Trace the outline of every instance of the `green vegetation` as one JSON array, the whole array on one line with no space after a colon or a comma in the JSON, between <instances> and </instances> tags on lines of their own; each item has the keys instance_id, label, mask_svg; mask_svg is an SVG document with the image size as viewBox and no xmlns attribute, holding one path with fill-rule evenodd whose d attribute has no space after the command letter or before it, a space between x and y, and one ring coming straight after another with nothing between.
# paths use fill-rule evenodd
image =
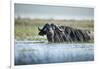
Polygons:
<instances>
[{"instance_id":1,"label":"green vegetation","mask_svg":"<svg viewBox=\"0 0 100 69\"><path fill-rule=\"evenodd\" d=\"M38 35L38 31L39 33L38 28L39 27L43 28L41 27L45 26L43 25L49 22L52 22L59 25L69 26L75 28L79 28L80 29L94 31L94 20L61 20L47 19L35 19L21 18L15 18L15 39L18 40L40 40L38 41L46 40L46 39L45 35L44 37Z\"/></svg>"}]
</instances>

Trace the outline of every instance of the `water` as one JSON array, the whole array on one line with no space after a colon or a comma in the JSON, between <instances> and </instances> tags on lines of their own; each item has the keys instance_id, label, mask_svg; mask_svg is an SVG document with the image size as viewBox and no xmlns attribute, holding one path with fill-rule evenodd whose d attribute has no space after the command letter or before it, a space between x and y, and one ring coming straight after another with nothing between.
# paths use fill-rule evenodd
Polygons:
<instances>
[{"instance_id":1,"label":"water","mask_svg":"<svg viewBox=\"0 0 100 69\"><path fill-rule=\"evenodd\" d=\"M59 43L45 43L35 42L37 43L31 42L15 42L15 65L20 65L35 64L39 64L54 63L58 63L67 62L71 62L86 61L93 61L94 59L94 45L92 44L75 44Z\"/></svg>"}]
</instances>

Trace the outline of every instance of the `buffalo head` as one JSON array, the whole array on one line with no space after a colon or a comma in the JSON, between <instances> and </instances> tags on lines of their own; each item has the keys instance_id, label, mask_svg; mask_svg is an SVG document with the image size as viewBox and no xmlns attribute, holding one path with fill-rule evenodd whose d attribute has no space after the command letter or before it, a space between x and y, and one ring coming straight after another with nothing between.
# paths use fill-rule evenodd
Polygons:
<instances>
[{"instance_id":1,"label":"buffalo head","mask_svg":"<svg viewBox=\"0 0 100 69\"><path fill-rule=\"evenodd\" d=\"M48 24L45 24L43 28L41 30L38 26L39 34L40 35L42 36L48 34L49 31L50 33L52 29L51 28L50 24L46 23Z\"/></svg>"},{"instance_id":2,"label":"buffalo head","mask_svg":"<svg viewBox=\"0 0 100 69\"><path fill-rule=\"evenodd\" d=\"M38 26L39 32L40 30L39 35L44 36L42 35L46 35L49 42L54 42L54 31L51 25L52 24L47 24L49 23L45 24L43 28L41 30Z\"/></svg>"},{"instance_id":3,"label":"buffalo head","mask_svg":"<svg viewBox=\"0 0 100 69\"><path fill-rule=\"evenodd\" d=\"M64 31L60 28L58 28L60 27L52 23L50 24L46 23L48 24L45 24L43 28L41 29L38 27L39 32L40 30L39 35L44 36L42 35L46 35L49 42L58 42L62 40L62 31Z\"/></svg>"}]
</instances>

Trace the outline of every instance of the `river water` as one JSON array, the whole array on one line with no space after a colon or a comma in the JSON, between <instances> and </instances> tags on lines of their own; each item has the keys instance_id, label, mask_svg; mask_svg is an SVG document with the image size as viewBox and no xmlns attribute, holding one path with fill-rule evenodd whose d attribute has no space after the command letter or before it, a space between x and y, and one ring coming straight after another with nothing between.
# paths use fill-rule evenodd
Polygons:
<instances>
[{"instance_id":1,"label":"river water","mask_svg":"<svg viewBox=\"0 0 100 69\"><path fill-rule=\"evenodd\" d=\"M38 42L29 42L25 41L27 42L21 41L23 42L19 41L16 41L15 44L15 50L14 54L15 52L15 58L14 56L15 61L15 65L21 65L36 64L41 64L54 63L58 63L69 62L73 62L88 61L93 61L94 59L94 44L84 44L86 43L80 44L75 44L59 43L50 43L44 42L46 43Z\"/></svg>"}]
</instances>

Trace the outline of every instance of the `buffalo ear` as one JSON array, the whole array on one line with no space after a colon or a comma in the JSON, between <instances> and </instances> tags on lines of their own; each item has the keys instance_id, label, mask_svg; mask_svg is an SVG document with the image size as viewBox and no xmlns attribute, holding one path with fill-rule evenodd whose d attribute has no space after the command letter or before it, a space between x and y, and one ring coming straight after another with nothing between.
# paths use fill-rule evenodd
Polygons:
<instances>
[{"instance_id":1,"label":"buffalo ear","mask_svg":"<svg viewBox=\"0 0 100 69\"><path fill-rule=\"evenodd\" d=\"M64 30L57 26L55 27L61 32L65 31Z\"/></svg>"},{"instance_id":2,"label":"buffalo ear","mask_svg":"<svg viewBox=\"0 0 100 69\"><path fill-rule=\"evenodd\" d=\"M65 31L64 30L59 28L58 30L61 32Z\"/></svg>"},{"instance_id":3,"label":"buffalo ear","mask_svg":"<svg viewBox=\"0 0 100 69\"><path fill-rule=\"evenodd\" d=\"M41 31L41 30L38 26L38 30Z\"/></svg>"}]
</instances>

